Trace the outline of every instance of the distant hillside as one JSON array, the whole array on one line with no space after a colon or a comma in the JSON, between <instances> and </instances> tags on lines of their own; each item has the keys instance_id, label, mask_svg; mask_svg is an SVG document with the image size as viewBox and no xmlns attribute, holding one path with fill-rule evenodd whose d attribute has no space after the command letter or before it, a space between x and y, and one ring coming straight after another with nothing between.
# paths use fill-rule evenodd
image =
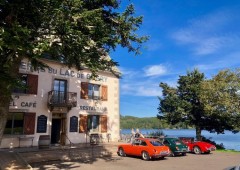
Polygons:
<instances>
[{"instance_id":1,"label":"distant hillside","mask_svg":"<svg viewBox=\"0 0 240 170\"><path fill-rule=\"evenodd\" d=\"M139 128L144 129L142 128L149 129L156 129L161 128L162 124L160 120L155 117L147 117L141 118L130 116L121 116L120 121L120 125L121 129L128 129L135 128Z\"/></svg>"},{"instance_id":2,"label":"distant hillside","mask_svg":"<svg viewBox=\"0 0 240 170\"><path fill-rule=\"evenodd\" d=\"M167 124L164 120L160 120L156 118L158 117L147 117L141 118L130 116L120 116L120 128L123 129L139 128L140 129L153 129L174 128L187 128L186 125L182 124L178 124L174 126Z\"/></svg>"}]
</instances>

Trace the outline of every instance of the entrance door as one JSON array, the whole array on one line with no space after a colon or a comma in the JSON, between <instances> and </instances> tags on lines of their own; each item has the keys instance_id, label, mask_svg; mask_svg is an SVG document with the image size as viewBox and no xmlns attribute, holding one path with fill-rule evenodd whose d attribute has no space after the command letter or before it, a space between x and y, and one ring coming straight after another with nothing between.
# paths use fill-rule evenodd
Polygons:
<instances>
[{"instance_id":1,"label":"entrance door","mask_svg":"<svg viewBox=\"0 0 240 170\"><path fill-rule=\"evenodd\" d=\"M53 144L60 143L60 138L61 124L61 119L52 119L52 124L51 139L51 144Z\"/></svg>"}]
</instances>

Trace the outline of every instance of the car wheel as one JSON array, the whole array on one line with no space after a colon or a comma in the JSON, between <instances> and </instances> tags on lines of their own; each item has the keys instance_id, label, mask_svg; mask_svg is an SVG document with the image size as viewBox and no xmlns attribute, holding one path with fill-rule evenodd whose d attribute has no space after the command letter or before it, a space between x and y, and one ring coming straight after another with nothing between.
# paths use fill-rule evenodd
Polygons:
<instances>
[{"instance_id":1,"label":"car wheel","mask_svg":"<svg viewBox=\"0 0 240 170\"><path fill-rule=\"evenodd\" d=\"M186 153L182 153L182 156L186 156Z\"/></svg>"},{"instance_id":2,"label":"car wheel","mask_svg":"<svg viewBox=\"0 0 240 170\"><path fill-rule=\"evenodd\" d=\"M201 154L201 150L198 146L194 146L193 150L195 154Z\"/></svg>"},{"instance_id":3,"label":"car wheel","mask_svg":"<svg viewBox=\"0 0 240 170\"><path fill-rule=\"evenodd\" d=\"M161 157L158 159L163 160L164 160L165 157Z\"/></svg>"},{"instance_id":4,"label":"car wheel","mask_svg":"<svg viewBox=\"0 0 240 170\"><path fill-rule=\"evenodd\" d=\"M149 160L150 158L149 154L147 153L149 152L143 151L142 154L142 159L145 160Z\"/></svg>"},{"instance_id":5,"label":"car wheel","mask_svg":"<svg viewBox=\"0 0 240 170\"><path fill-rule=\"evenodd\" d=\"M123 157L127 156L126 155L124 151L123 148L119 148L119 152L118 150L119 154L119 156Z\"/></svg>"},{"instance_id":6,"label":"car wheel","mask_svg":"<svg viewBox=\"0 0 240 170\"><path fill-rule=\"evenodd\" d=\"M177 155L173 154L175 153L171 151L170 154L171 157L175 157Z\"/></svg>"}]
</instances>

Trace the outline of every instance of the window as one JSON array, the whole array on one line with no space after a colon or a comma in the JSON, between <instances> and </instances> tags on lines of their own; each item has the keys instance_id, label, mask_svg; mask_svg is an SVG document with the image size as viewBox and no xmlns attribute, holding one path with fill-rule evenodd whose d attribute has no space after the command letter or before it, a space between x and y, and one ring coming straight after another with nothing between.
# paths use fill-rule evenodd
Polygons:
<instances>
[{"instance_id":1,"label":"window","mask_svg":"<svg viewBox=\"0 0 240 170\"><path fill-rule=\"evenodd\" d=\"M21 87L17 88L12 91L15 93L21 93L26 94L27 92L27 88L26 90L27 84L27 75L26 74L22 74L20 78L21 80L20 81Z\"/></svg>"},{"instance_id":2,"label":"window","mask_svg":"<svg viewBox=\"0 0 240 170\"><path fill-rule=\"evenodd\" d=\"M37 94L38 88L38 75L26 74L21 74L20 77L20 81L21 87L14 89L13 92L14 93L31 94Z\"/></svg>"},{"instance_id":3,"label":"window","mask_svg":"<svg viewBox=\"0 0 240 170\"><path fill-rule=\"evenodd\" d=\"M150 143L154 146L163 146L163 144L159 141L150 141Z\"/></svg>"},{"instance_id":4,"label":"window","mask_svg":"<svg viewBox=\"0 0 240 170\"><path fill-rule=\"evenodd\" d=\"M89 83L88 86L88 99L92 99L99 100L100 99L100 95L99 88L100 90L100 85L92 84Z\"/></svg>"},{"instance_id":5,"label":"window","mask_svg":"<svg viewBox=\"0 0 240 170\"><path fill-rule=\"evenodd\" d=\"M19 112L17 113L8 113L7 122L4 130L4 134L19 135L24 134L28 135L29 134L34 134L35 126L35 113L25 113Z\"/></svg>"},{"instance_id":6,"label":"window","mask_svg":"<svg viewBox=\"0 0 240 170\"><path fill-rule=\"evenodd\" d=\"M4 132L4 134L23 134L23 129L24 117L24 113L9 113L8 115L7 122Z\"/></svg>"},{"instance_id":7,"label":"window","mask_svg":"<svg viewBox=\"0 0 240 170\"><path fill-rule=\"evenodd\" d=\"M107 90L107 86L105 85L92 84L87 82L81 82L81 99L86 99L101 100L99 99L106 101L107 101L107 97L108 95Z\"/></svg>"},{"instance_id":8,"label":"window","mask_svg":"<svg viewBox=\"0 0 240 170\"><path fill-rule=\"evenodd\" d=\"M66 80L62 80L56 79L54 80L54 84L53 91L54 89L53 102L56 103L65 103L66 99L67 86L67 82Z\"/></svg>"},{"instance_id":9,"label":"window","mask_svg":"<svg viewBox=\"0 0 240 170\"><path fill-rule=\"evenodd\" d=\"M98 132L102 131L100 132L105 133L107 132L107 116L105 115L80 115L79 126L79 133L85 133L89 131L94 132Z\"/></svg>"},{"instance_id":10,"label":"window","mask_svg":"<svg viewBox=\"0 0 240 170\"><path fill-rule=\"evenodd\" d=\"M93 132L98 132L99 130L99 116L97 115L89 115L87 121L87 130Z\"/></svg>"}]
</instances>

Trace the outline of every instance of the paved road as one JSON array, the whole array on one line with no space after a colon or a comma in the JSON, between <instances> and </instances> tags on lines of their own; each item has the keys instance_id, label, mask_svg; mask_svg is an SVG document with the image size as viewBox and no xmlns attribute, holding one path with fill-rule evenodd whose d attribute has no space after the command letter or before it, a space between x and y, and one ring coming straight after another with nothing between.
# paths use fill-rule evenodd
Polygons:
<instances>
[{"instance_id":1,"label":"paved road","mask_svg":"<svg viewBox=\"0 0 240 170\"><path fill-rule=\"evenodd\" d=\"M85 162L78 162L80 161L72 162L61 162L57 161L49 162L49 165L45 164L38 165L36 164L32 166L36 170L57 169L61 169L82 170L80 169L89 170L177 170L222 170L226 168L231 166L240 164L240 153L213 152L212 154L197 155L193 154L187 154L187 156L173 157L167 157L163 160L144 161L139 158L127 157L120 157L116 156L110 157L98 158L91 161Z\"/></svg>"}]
</instances>

